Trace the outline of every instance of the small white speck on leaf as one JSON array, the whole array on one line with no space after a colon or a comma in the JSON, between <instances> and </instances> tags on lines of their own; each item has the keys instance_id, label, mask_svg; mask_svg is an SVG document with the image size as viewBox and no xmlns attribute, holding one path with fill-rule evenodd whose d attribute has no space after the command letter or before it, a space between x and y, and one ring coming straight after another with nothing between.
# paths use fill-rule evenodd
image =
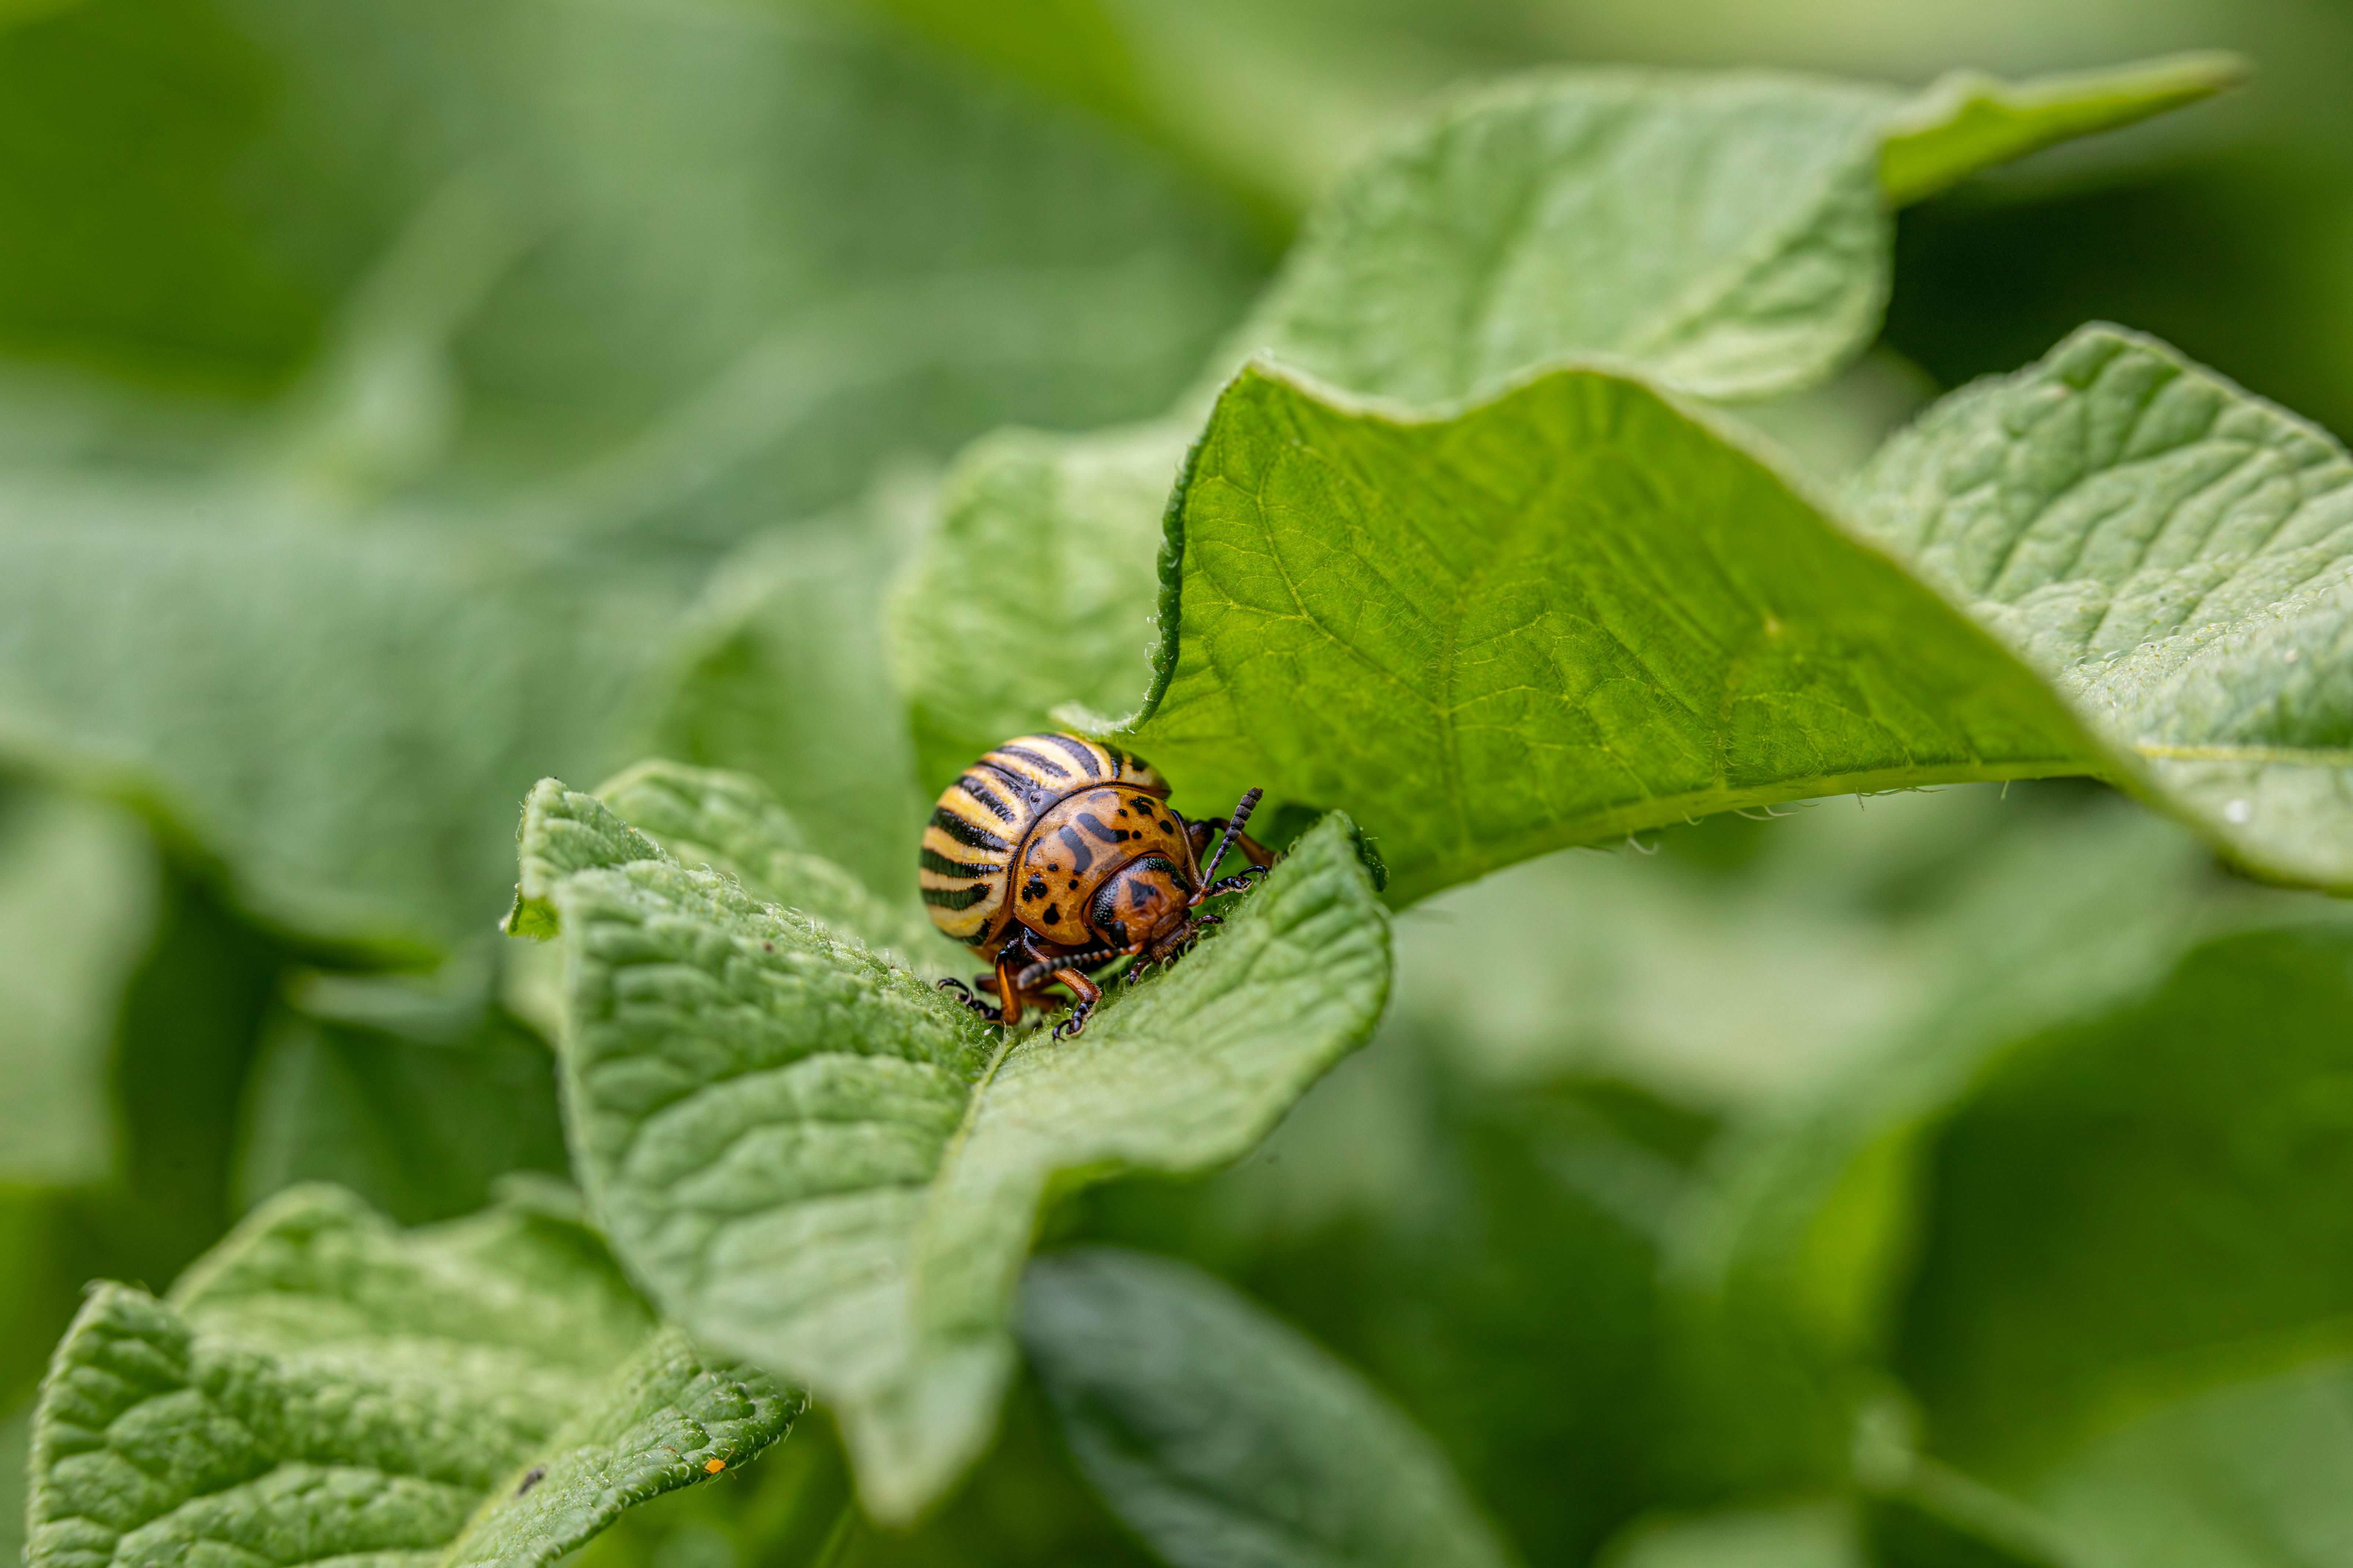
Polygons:
<instances>
[{"instance_id":1,"label":"small white speck on leaf","mask_svg":"<svg viewBox=\"0 0 2353 1568\"><path fill-rule=\"evenodd\" d=\"M2229 801L2222 811L2225 819L2234 825L2244 825L2252 819L2253 810L2251 802L2243 798Z\"/></svg>"},{"instance_id":2,"label":"small white speck on leaf","mask_svg":"<svg viewBox=\"0 0 2353 1568\"><path fill-rule=\"evenodd\" d=\"M2300 650L2292 648L2284 655L2284 662L2292 664L2298 660Z\"/></svg>"}]
</instances>

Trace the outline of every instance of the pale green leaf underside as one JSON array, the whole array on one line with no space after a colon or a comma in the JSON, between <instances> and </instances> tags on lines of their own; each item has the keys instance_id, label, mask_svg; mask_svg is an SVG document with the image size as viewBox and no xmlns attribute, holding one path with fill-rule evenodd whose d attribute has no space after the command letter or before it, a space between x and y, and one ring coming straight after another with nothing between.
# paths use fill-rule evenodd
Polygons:
<instances>
[{"instance_id":1,"label":"pale green leaf underside","mask_svg":"<svg viewBox=\"0 0 2353 1568\"><path fill-rule=\"evenodd\" d=\"M2034 367L1956 394L1891 443L1851 490L1862 523L2010 644L2139 770L2148 790L2255 870L2286 880L2334 887L2353 886L2353 458L2324 431L2189 363L2168 347L2116 328L2084 329Z\"/></svg>"},{"instance_id":2,"label":"pale green leaf underside","mask_svg":"<svg viewBox=\"0 0 2353 1568\"><path fill-rule=\"evenodd\" d=\"M1385 1402L1367 1383L1308 1340L1210 1279L1179 1265L1138 1255L1100 1251L1060 1255L1033 1263L1023 1283L1020 1317L1022 1344L1060 1416L1063 1432L1086 1474L1123 1520L1175 1568L1502 1568L1510 1561L1435 1444Z\"/></svg>"},{"instance_id":3,"label":"pale green leaf underside","mask_svg":"<svg viewBox=\"0 0 2353 1568\"><path fill-rule=\"evenodd\" d=\"M2225 90L2245 80L2249 69L2242 58L2220 51L2200 51L2105 69L2044 78L2012 85L1975 71L1958 71L1941 79L1886 123L1879 176L1889 205L1899 207L1931 196L1975 173L2053 143L2149 118Z\"/></svg>"},{"instance_id":4,"label":"pale green leaf underside","mask_svg":"<svg viewBox=\"0 0 2353 1568\"><path fill-rule=\"evenodd\" d=\"M1452 418L1418 420L1363 408L1267 368L1250 368L1227 390L1191 462L1168 528L1178 566L1164 599L1160 685L1121 737L1207 798L1261 784L1273 798L1346 810L1380 846L1398 904L1533 854L1743 805L1855 790L2084 771L2093 752L2060 702L1989 637L1878 552L1846 534L1776 470L1644 384L1596 370L1558 371Z\"/></svg>"},{"instance_id":5,"label":"pale green leaf underside","mask_svg":"<svg viewBox=\"0 0 2353 1568\"><path fill-rule=\"evenodd\" d=\"M47 1567L179 1563L195 1555L294 1565L360 1559L385 1564L433 1564L485 1496L514 1483L516 1472L581 1411L632 1410L665 1378L711 1409L729 1408L733 1447L747 1455L780 1436L798 1407L757 1373L708 1370L652 1323L595 1237L576 1222L516 1204L448 1225L402 1234L338 1188L299 1188L272 1200L188 1272L166 1302L124 1285L98 1286L58 1352L36 1415L28 1563ZM584 1439L566 1433L542 1485L563 1485L575 1513L616 1505L591 1496L596 1479L560 1468ZM607 1419L611 1440L662 1434ZM646 1455L626 1455L615 1454L653 1480ZM617 1367L629 1369L615 1394L600 1393Z\"/></svg>"},{"instance_id":6,"label":"pale green leaf underside","mask_svg":"<svg viewBox=\"0 0 2353 1568\"><path fill-rule=\"evenodd\" d=\"M1887 285L1890 210L1978 170L2049 143L2150 116L2231 84L2236 62L2211 56L2012 86L1978 75L1950 78L1912 101L1894 87L1766 72L1691 73L1603 69L1544 72L1481 89L1450 103L1356 166L1309 224L1280 279L1238 341L1242 353L1264 353L1351 391L1423 405L1480 395L1567 356L1618 357L1699 396L1748 399L1789 391L1826 377L1874 335Z\"/></svg>"},{"instance_id":7,"label":"pale green leaf underside","mask_svg":"<svg viewBox=\"0 0 2353 1568\"><path fill-rule=\"evenodd\" d=\"M937 1496L987 1441L1012 1354L1006 1318L1039 1200L1057 1175L1200 1168L1243 1153L1315 1078L1368 1033L1387 993L1388 930L1345 823L1319 827L1196 953L1106 1005L1076 1041L1028 1034L1001 1048L993 1032L913 974L802 915L761 902L728 879L658 856L571 870L550 889L569 958L564 1069L575 1141L609 1235L665 1309L699 1335L810 1386L840 1419L871 1512L903 1520ZM548 784L533 795L524 827L525 850L552 832L626 846L628 834L599 802Z\"/></svg>"}]
</instances>

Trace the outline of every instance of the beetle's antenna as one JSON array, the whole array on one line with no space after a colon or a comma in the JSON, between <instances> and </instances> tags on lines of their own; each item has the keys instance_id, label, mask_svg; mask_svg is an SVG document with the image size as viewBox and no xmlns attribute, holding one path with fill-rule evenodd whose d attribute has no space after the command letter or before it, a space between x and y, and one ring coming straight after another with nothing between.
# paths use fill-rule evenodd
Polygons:
<instances>
[{"instance_id":1,"label":"beetle's antenna","mask_svg":"<svg viewBox=\"0 0 2353 1568\"><path fill-rule=\"evenodd\" d=\"M1263 793L1262 788L1253 787L1242 795L1223 831L1207 865L1201 871L1201 883L1204 890L1215 881L1218 868L1233 840L1241 834ZM1197 903L1208 894L1204 891L1197 893L1193 901Z\"/></svg>"}]
</instances>

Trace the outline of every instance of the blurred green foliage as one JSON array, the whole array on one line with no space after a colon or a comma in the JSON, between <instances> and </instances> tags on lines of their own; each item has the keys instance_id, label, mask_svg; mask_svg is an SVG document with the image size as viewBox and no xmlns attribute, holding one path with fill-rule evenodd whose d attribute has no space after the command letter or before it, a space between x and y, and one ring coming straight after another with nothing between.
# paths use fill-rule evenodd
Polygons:
<instances>
[{"instance_id":1,"label":"blurred green foliage","mask_svg":"<svg viewBox=\"0 0 2353 1568\"><path fill-rule=\"evenodd\" d=\"M755 774L878 890L902 895L918 792L877 617L941 462L1000 424L1076 432L1162 412L1242 316L1303 211L1401 110L1460 78L1557 61L1797 66L1916 82L1958 64L2022 75L2197 46L2243 49L2260 74L2237 98L1975 179L1899 216L1877 405L1831 407L1828 445L1859 452L1927 390L2024 364L2087 318L2122 321L2337 431L2353 430L2353 14L2294 0L1737 5L1074 0L293 5L281 0L72 0L0 6L0 1556L17 1539L26 1405L89 1279L164 1288L255 1204L296 1181L335 1180L406 1225L475 1212L502 1174L565 1168L547 1038L552 979L529 953L491 954L515 802L544 773L587 784L646 751ZM1424 1431L1528 1564L2304 1564L2342 1553L2353 1439L2347 1162L2353 1159L2353 931L2332 905L2231 880L2191 839L2089 784L1822 803L1782 822L1715 817L1607 853L1568 851L1442 894L1399 921L1398 996L1377 1044L1323 1083L1257 1155L1205 1182L1122 1181L1050 1209L1044 1244L1112 1243L1188 1259L1311 1335ZM923 1525L886 1533L845 1514L846 1460L821 1415L759 1464L630 1513L578 1560L602 1568L1152 1562L1082 1473L1043 1392L1022 1381L988 1458Z\"/></svg>"}]
</instances>

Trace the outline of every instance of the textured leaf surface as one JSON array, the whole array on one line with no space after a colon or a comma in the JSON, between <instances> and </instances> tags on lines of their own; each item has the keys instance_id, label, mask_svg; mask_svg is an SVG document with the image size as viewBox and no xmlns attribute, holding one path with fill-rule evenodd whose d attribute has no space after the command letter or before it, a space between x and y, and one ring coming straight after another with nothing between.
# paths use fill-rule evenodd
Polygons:
<instances>
[{"instance_id":1,"label":"textured leaf surface","mask_svg":"<svg viewBox=\"0 0 2353 1568\"><path fill-rule=\"evenodd\" d=\"M1023 1281L1021 1341L1062 1418L1064 1433L1090 1478L1124 1520L1174 1568L1284 1568L1291 1564L1440 1564L1461 1568L1501 1568L1509 1559L1437 1447L1356 1373L1303 1335L1204 1275L1145 1255L1100 1251L1058 1255L1034 1262Z\"/></svg>"},{"instance_id":2,"label":"textured leaf surface","mask_svg":"<svg viewBox=\"0 0 2353 1568\"><path fill-rule=\"evenodd\" d=\"M1356 166L1307 226L1280 280L1241 336L1243 352L1266 352L1347 390L1424 405L1491 393L1533 370L1577 354L1620 358L1698 395L1758 397L1820 381L1873 335L1888 284L1889 208L2033 147L2157 113L2235 79L2209 58L2168 69L2128 70L2010 87L1982 77L1948 80L1913 104L1893 87L1756 72L1694 74L1584 69L1532 76L1463 96Z\"/></svg>"},{"instance_id":3,"label":"textured leaf surface","mask_svg":"<svg viewBox=\"0 0 2353 1568\"><path fill-rule=\"evenodd\" d=\"M1534 854L1749 804L1904 784L2082 771L2089 749L2056 700L1996 645L1879 553L1848 536L1773 468L1642 384L1599 371L1560 371L1453 418L1415 420L1360 408L1269 369L1250 369L1228 390L1191 460L1169 521L1158 688L1121 734L1201 800L1263 784L1272 799L1345 808L1380 846L1398 903Z\"/></svg>"},{"instance_id":4,"label":"textured leaf surface","mask_svg":"<svg viewBox=\"0 0 2353 1568\"><path fill-rule=\"evenodd\" d=\"M1246 1152L1307 1085L1368 1033L1387 992L1387 927L1344 823L1326 822L1194 954L1102 1009L1082 1037L1060 1043L1036 1032L1002 1045L970 1015L910 973L802 915L760 902L730 879L634 850L635 836L598 802L547 783L533 795L523 829L525 858L545 839L614 847L609 865L578 866L547 888L569 957L565 1066L573 1136L609 1234L663 1307L698 1334L810 1386L841 1421L871 1511L904 1519L937 1496L986 1442L1012 1353L1006 1319L1039 1204L1051 1179L1132 1168L1182 1172Z\"/></svg>"},{"instance_id":5,"label":"textured leaf surface","mask_svg":"<svg viewBox=\"0 0 2353 1568\"><path fill-rule=\"evenodd\" d=\"M1219 378L1245 353L1266 353L1348 393L1450 410L1568 360L1604 356L1709 396L1769 396L1825 378L1861 351L1876 328L1888 260L1885 208L2031 147L2154 113L2228 85L2233 62L2203 58L2010 87L1980 77L1951 78L1910 104L1893 88L1772 75L1576 71L1533 76L1461 97L1358 164L1307 226L1281 279L1211 370ZM1049 726L1058 707L1112 716L1133 711L1149 679L1155 529L1198 416L1190 401L1166 421L1074 437L1006 432L969 448L941 491L936 529L902 581L891 611L894 679L911 704L923 775L936 786L1003 737ZM1882 163L1907 186L1883 189Z\"/></svg>"},{"instance_id":6,"label":"textured leaf surface","mask_svg":"<svg viewBox=\"0 0 2353 1568\"><path fill-rule=\"evenodd\" d=\"M2346 676L2353 620L2353 461L2327 433L2191 364L2165 345L2112 327L2084 329L2034 367L1956 393L1888 446L1852 490L1863 524L2048 676L2117 752L2136 761L2151 791L2252 868L2282 879L2336 887L2353 884L2353 689Z\"/></svg>"},{"instance_id":7,"label":"textured leaf surface","mask_svg":"<svg viewBox=\"0 0 2353 1568\"><path fill-rule=\"evenodd\" d=\"M586 1409L558 1431L512 1488L497 1495L451 1544L442 1561L448 1568L550 1563L611 1525L626 1510L746 1462L779 1438L807 1402L746 1368L712 1364L673 1329L657 1333Z\"/></svg>"},{"instance_id":8,"label":"textured leaf surface","mask_svg":"<svg viewBox=\"0 0 2353 1568\"><path fill-rule=\"evenodd\" d=\"M765 901L785 905L880 949L912 958L930 957L937 941L935 930L913 900L886 900L814 847L809 835L761 783L744 774L652 761L630 768L596 792L615 812L683 863L724 873ZM644 858L632 847L626 858Z\"/></svg>"},{"instance_id":9,"label":"textured leaf surface","mask_svg":"<svg viewBox=\"0 0 2353 1568\"><path fill-rule=\"evenodd\" d=\"M708 1370L666 1335L647 1351L651 1321L589 1230L544 1205L516 1205L433 1229L401 1234L336 1188L294 1190L259 1211L183 1279L167 1302L124 1285L97 1286L56 1356L35 1421L29 1561L37 1564L162 1563L211 1552L293 1565L380 1553L385 1563L434 1563L484 1494L503 1484L579 1411L592 1411L545 1467L576 1510L604 1508L591 1446L602 1438L613 1467L635 1466L641 1496L690 1479L628 1448L633 1439L663 1440L665 1403L706 1418L715 1440L745 1456L781 1435L797 1406L757 1373ZM610 1373L631 1367L612 1394L599 1394ZM538 1510L553 1517L562 1500L554 1494Z\"/></svg>"}]
</instances>

